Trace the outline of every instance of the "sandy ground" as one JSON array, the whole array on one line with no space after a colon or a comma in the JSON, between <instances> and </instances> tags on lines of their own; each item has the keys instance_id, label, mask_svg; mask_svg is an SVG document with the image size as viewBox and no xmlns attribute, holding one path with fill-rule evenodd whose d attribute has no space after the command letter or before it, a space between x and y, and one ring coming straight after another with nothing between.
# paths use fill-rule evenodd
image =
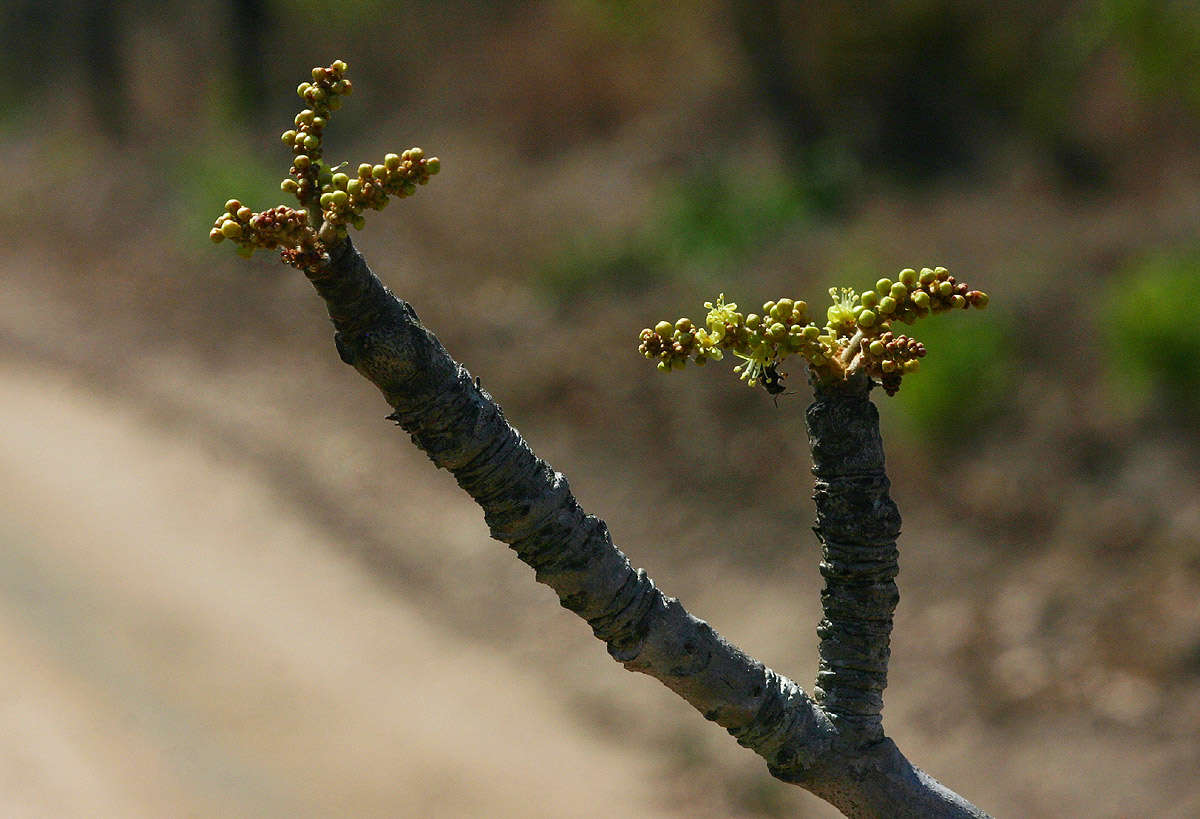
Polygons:
<instances>
[{"instance_id":1,"label":"sandy ground","mask_svg":"<svg viewBox=\"0 0 1200 819\"><path fill-rule=\"evenodd\" d=\"M0 787L9 816L324 815L395 815L399 796L406 815L587 816L600 804L613 815L644 815L654 802L634 757L579 731L561 696L497 652L451 638L413 606L373 584L356 566L323 546L320 534L294 522L289 508L237 467L185 442L148 431L139 419L59 378L6 366L2 373L0 471L6 507L0 558L0 651L9 674L0 683Z\"/></svg>"}]
</instances>

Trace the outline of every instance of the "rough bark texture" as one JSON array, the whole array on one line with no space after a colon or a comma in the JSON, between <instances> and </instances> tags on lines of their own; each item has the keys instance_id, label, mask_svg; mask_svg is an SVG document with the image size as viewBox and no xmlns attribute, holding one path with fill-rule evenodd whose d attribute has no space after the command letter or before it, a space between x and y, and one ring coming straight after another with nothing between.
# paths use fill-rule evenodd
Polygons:
<instances>
[{"instance_id":1,"label":"rough bark texture","mask_svg":"<svg viewBox=\"0 0 1200 819\"><path fill-rule=\"evenodd\" d=\"M766 760L773 776L809 789L851 816L914 816L979 817L986 815L912 766L883 734L879 717L886 674L887 640L895 601L895 539L900 521L887 495L877 417L867 397L868 384L820 389L808 414L817 472L818 532L826 546L822 570L827 577L818 704L791 681L741 652L672 598L666 596L614 546L605 523L580 509L564 476L536 457L487 393L419 321L414 310L383 287L348 240L333 249L328 266L308 276L329 307L339 355L381 390L397 421L437 466L448 469L481 507L492 535L512 548L559 597L562 605L585 619L613 657L628 669L653 676Z\"/></svg>"},{"instance_id":2,"label":"rough bark texture","mask_svg":"<svg viewBox=\"0 0 1200 819\"><path fill-rule=\"evenodd\" d=\"M814 694L838 727L840 734L864 744L882 739L882 693L886 685L892 615L900 597L894 579L898 572L897 538L900 532L900 515L888 492L890 484L884 470L884 457L877 410L869 399L870 380L862 373L844 382L829 384L813 383L817 400L807 409L806 419L814 465L817 523L815 531L824 548L820 570L827 583L822 595L824 617L818 626L820 641L820 665Z\"/></svg>"}]
</instances>

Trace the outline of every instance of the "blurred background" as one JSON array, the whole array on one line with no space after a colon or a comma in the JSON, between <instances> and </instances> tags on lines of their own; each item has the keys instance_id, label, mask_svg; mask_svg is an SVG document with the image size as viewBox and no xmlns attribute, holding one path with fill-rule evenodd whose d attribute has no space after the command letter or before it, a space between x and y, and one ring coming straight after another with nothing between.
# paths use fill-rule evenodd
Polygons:
<instances>
[{"instance_id":1,"label":"blurred background","mask_svg":"<svg viewBox=\"0 0 1200 819\"><path fill-rule=\"evenodd\" d=\"M0 812L7 816L836 816L822 801L770 779L762 762L651 679L626 673L505 547L489 539L477 508L391 424L376 391L337 359L322 305L301 275L262 252L247 263L206 236L227 197L269 208L290 160L278 138L300 106L293 90L313 66L345 58L357 90L332 123L326 156L356 163L419 144L444 162L433 184L372 218L356 240L376 270L492 392L536 451L568 476L584 508L604 518L631 561L740 647L809 689L815 672L820 583L803 412L810 395L799 372L777 404L718 365L662 376L635 352L638 331L660 319L697 315L720 292L749 308L784 295L822 305L831 285L865 286L906 266L941 265L992 296L987 312L938 316L913 328L931 354L894 400L878 395L895 497L905 519L886 728L915 763L998 816L1200 816L1200 356L1200 128L1200 9L1189 0L750 2L257 2L9 0L0 14L0 141L8 168L0 283Z\"/></svg>"}]
</instances>

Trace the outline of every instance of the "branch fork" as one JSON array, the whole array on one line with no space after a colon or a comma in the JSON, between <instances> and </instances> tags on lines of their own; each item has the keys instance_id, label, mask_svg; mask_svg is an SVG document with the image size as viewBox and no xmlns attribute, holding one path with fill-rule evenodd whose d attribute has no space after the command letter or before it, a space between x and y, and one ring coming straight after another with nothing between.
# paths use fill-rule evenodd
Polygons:
<instances>
[{"instance_id":1,"label":"branch fork","mask_svg":"<svg viewBox=\"0 0 1200 819\"><path fill-rule=\"evenodd\" d=\"M585 619L612 657L630 670L653 676L765 760L773 777L804 787L854 817L986 817L985 813L913 766L884 733L881 714L896 591L898 511L889 496L877 412L869 397L872 382L863 371L833 384L814 380L815 400L806 415L816 480L817 535L823 547L824 617L819 625L820 666L813 695L732 645L661 590L615 546L605 522L582 511L565 478L534 454L489 395L420 322L413 308L386 289L348 238L332 246L327 262L305 273L327 304L340 357L381 390L395 420L438 467L448 469L481 507L492 536L510 546L559 597L562 605Z\"/></svg>"}]
</instances>

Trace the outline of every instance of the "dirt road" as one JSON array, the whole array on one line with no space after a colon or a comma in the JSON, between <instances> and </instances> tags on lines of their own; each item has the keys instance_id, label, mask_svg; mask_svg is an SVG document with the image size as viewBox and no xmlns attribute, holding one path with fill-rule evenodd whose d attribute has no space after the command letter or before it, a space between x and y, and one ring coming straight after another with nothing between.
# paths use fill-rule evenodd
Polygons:
<instances>
[{"instance_id":1,"label":"dirt road","mask_svg":"<svg viewBox=\"0 0 1200 819\"><path fill-rule=\"evenodd\" d=\"M254 815L398 815L440 815L587 816L600 804L615 815L645 815L653 800L629 755L582 735L556 693L524 680L522 669L499 654L454 638L323 545L324 536L296 523L288 507L234 465L165 434L156 434L118 404L107 404L66 380L4 365L0 396L0 482L9 512L0 525L0 657L11 672L0 678L0 786L7 815ZM463 715L463 709L490 715L484 722Z\"/></svg>"}]
</instances>

